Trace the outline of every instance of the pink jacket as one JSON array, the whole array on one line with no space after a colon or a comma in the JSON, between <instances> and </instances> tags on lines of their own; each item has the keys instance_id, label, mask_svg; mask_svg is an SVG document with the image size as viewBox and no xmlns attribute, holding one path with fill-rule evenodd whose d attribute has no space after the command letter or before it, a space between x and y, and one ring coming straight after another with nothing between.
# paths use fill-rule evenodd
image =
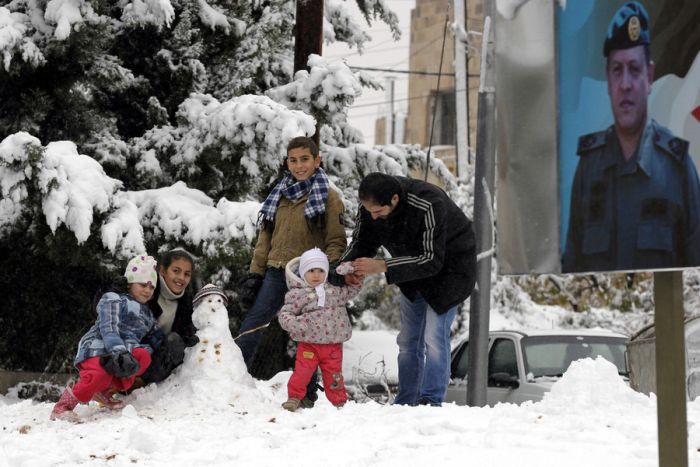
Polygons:
<instances>
[{"instance_id":1,"label":"pink jacket","mask_svg":"<svg viewBox=\"0 0 700 467\"><path fill-rule=\"evenodd\" d=\"M278 318L280 326L289 333L291 338L298 342L321 344L341 343L350 339L352 333L351 324L345 306L347 302L359 292L361 288L351 287L338 287L328 284L324 284L326 293L325 306L320 308L317 304L318 297L314 289L308 286L304 280L298 275L299 256L288 262L285 268L286 279L289 290L285 296L285 303L278 313Z\"/></svg>"}]
</instances>

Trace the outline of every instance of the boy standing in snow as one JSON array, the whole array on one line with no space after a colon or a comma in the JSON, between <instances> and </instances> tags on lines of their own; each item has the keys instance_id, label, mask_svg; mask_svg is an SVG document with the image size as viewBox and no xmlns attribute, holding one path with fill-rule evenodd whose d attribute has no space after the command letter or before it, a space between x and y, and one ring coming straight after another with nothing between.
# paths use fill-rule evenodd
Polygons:
<instances>
[{"instance_id":1,"label":"boy standing in snow","mask_svg":"<svg viewBox=\"0 0 700 467\"><path fill-rule=\"evenodd\" d=\"M81 338L75 362L81 376L76 384L67 386L51 412L50 419L79 422L78 415L72 410L80 403L88 403L91 399L112 410L122 408L125 403L112 397L111 390L121 391L131 387L136 376L143 374L151 363L151 354L163 336L157 327L156 321L147 305L148 300L152 297L157 279L156 264L155 259L144 254L131 259L128 264L124 275L128 281L127 293L106 292L97 305L98 318L89 331Z\"/></svg>"},{"instance_id":2,"label":"boy standing in snow","mask_svg":"<svg viewBox=\"0 0 700 467\"><path fill-rule=\"evenodd\" d=\"M312 138L301 136L289 140L285 159L282 164L278 180L265 200L259 214L260 231L250 267L250 272L242 281L239 295L241 302L248 310L240 327L236 342L240 349L249 372L255 373L256 350L262 334L261 329L274 318L284 303L284 297L288 290L285 278L285 267L288 262L312 247L321 248L332 262L336 262L346 247L346 234L343 220L344 206L340 192L333 188L330 181L322 168L322 159L318 147ZM315 374L301 403L306 408L312 407L317 398Z\"/></svg>"},{"instance_id":3,"label":"boy standing in snow","mask_svg":"<svg viewBox=\"0 0 700 467\"><path fill-rule=\"evenodd\" d=\"M347 397L342 374L342 343L350 339L352 333L351 324L345 306L348 300L355 296L359 291L359 287L335 287L326 282L329 269L328 257L317 247L305 252L298 258L292 259L285 268L287 283L289 290L285 296L285 303L278 316L280 326L290 334L291 338L297 342L296 362L294 371L288 383L288 400L281 405L292 412L297 410L306 392L307 385L319 365L321 369L326 396L334 406L339 407L345 404ZM339 273L343 273L341 264Z\"/></svg>"}]
</instances>

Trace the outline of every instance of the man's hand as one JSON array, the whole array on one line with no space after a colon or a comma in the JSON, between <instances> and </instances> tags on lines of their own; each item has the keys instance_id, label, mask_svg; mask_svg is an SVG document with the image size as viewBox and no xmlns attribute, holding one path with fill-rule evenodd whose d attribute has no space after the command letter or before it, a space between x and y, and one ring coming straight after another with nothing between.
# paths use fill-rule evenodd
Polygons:
<instances>
[{"instance_id":1,"label":"man's hand","mask_svg":"<svg viewBox=\"0 0 700 467\"><path fill-rule=\"evenodd\" d=\"M383 273L387 271L385 260L366 258L358 258L352 262L355 273L364 276L371 274Z\"/></svg>"},{"instance_id":2,"label":"man's hand","mask_svg":"<svg viewBox=\"0 0 700 467\"><path fill-rule=\"evenodd\" d=\"M345 282L346 285L352 287L361 287L364 279L364 276L361 275L355 272L351 273L349 273L344 276Z\"/></svg>"}]
</instances>

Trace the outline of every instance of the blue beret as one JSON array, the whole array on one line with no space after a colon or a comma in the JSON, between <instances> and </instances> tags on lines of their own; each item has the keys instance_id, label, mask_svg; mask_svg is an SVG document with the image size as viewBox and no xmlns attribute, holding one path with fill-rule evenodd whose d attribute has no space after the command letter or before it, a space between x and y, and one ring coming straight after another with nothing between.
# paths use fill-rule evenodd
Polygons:
<instances>
[{"instance_id":1,"label":"blue beret","mask_svg":"<svg viewBox=\"0 0 700 467\"><path fill-rule=\"evenodd\" d=\"M618 49L626 49L641 45L650 45L649 17L647 12L643 5L636 1L629 1L617 10L609 25L604 45L603 55L607 58L611 50Z\"/></svg>"}]
</instances>

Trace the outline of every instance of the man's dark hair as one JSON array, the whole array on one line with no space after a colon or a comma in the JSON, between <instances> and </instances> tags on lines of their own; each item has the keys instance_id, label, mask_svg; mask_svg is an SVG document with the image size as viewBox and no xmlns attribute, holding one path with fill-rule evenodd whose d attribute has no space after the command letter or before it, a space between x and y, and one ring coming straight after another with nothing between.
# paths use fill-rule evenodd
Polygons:
<instances>
[{"instance_id":1,"label":"man's dark hair","mask_svg":"<svg viewBox=\"0 0 700 467\"><path fill-rule=\"evenodd\" d=\"M298 148L308 148L313 156L315 157L319 155L319 151L318 147L312 138L304 136L300 136L294 138L289 141L287 148L287 154L290 150Z\"/></svg>"},{"instance_id":2,"label":"man's dark hair","mask_svg":"<svg viewBox=\"0 0 700 467\"><path fill-rule=\"evenodd\" d=\"M398 180L393 176L377 172L373 172L364 177L361 182L359 188L358 193L360 201L368 201L381 206L390 206L392 197L401 193L401 186Z\"/></svg>"},{"instance_id":3,"label":"man's dark hair","mask_svg":"<svg viewBox=\"0 0 700 467\"><path fill-rule=\"evenodd\" d=\"M174 260L182 259L190 262L193 270L195 269L194 257L188 252L184 249L179 247L168 251L162 255L159 265L166 269L171 265Z\"/></svg>"}]
</instances>

